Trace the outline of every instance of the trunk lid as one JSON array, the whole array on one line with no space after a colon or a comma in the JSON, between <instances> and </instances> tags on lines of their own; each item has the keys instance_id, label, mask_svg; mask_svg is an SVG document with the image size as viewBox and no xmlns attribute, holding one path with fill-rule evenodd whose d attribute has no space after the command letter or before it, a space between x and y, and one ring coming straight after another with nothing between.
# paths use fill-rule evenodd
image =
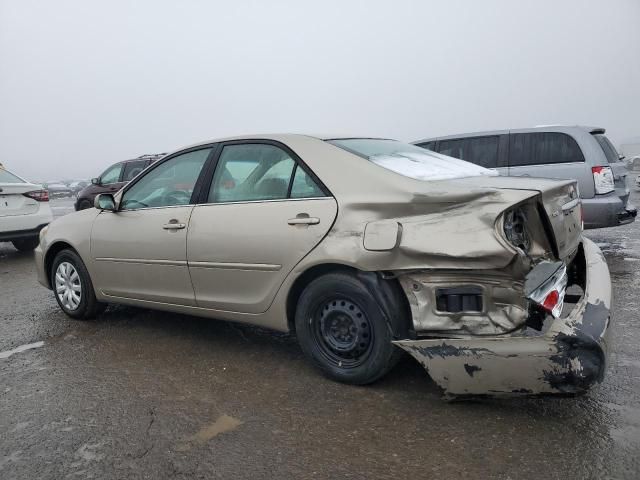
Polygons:
<instances>
[{"instance_id":1,"label":"trunk lid","mask_svg":"<svg viewBox=\"0 0 640 480\"><path fill-rule=\"evenodd\" d=\"M578 195L577 184L576 180L557 180L541 178L523 177L485 177L476 179L462 179L461 182L483 187L513 190L525 190L539 193L542 206L553 234L559 259L565 259L576 250L581 240L582 230L582 223L581 202Z\"/></svg>"},{"instance_id":2,"label":"trunk lid","mask_svg":"<svg viewBox=\"0 0 640 480\"><path fill-rule=\"evenodd\" d=\"M581 202L577 192L577 182L573 180L566 182L559 182L560 184L555 187L539 190L541 194L543 203L543 207L548 217L553 230L560 259L565 259L570 255L574 253L580 243L582 231L582 221Z\"/></svg>"},{"instance_id":3,"label":"trunk lid","mask_svg":"<svg viewBox=\"0 0 640 480\"><path fill-rule=\"evenodd\" d=\"M31 198L24 196L24 193L36 190L42 190L42 187L34 184L26 183L0 183L0 217L32 214L37 212L39 208L38 202Z\"/></svg>"}]
</instances>

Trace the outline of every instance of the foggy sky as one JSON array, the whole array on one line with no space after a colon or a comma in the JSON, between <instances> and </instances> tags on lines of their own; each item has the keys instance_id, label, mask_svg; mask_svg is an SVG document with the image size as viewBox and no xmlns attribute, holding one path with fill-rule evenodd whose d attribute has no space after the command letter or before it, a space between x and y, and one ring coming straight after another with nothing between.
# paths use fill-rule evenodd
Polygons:
<instances>
[{"instance_id":1,"label":"foggy sky","mask_svg":"<svg viewBox=\"0 0 640 480\"><path fill-rule=\"evenodd\" d=\"M640 2L636 0L592 1L301 1L170 1L0 0L0 163L29 179L46 180L97 176L110 163L147 153L170 151L198 141L245 133L288 132L382 136L408 140L461 132L560 123L604 126L616 145L640 134Z\"/></svg>"}]
</instances>

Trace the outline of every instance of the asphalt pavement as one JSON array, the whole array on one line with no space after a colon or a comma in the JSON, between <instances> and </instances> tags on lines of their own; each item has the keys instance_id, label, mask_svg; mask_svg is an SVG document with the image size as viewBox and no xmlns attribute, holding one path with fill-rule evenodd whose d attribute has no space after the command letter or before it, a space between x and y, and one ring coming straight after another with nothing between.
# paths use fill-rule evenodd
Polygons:
<instances>
[{"instance_id":1,"label":"asphalt pavement","mask_svg":"<svg viewBox=\"0 0 640 480\"><path fill-rule=\"evenodd\" d=\"M504 399L445 402L423 368L407 357L381 381L366 387L347 386L325 379L305 361L294 337L241 325L134 308L110 307L99 319L85 322L69 320L59 309L50 291L37 284L32 254L19 254L10 244L0 244L0 478L4 480L81 478L136 479L188 478L257 479L317 478L382 479L393 478L602 479L640 479L640 299L640 226L639 222L623 227L590 231L586 234L600 244L608 261L614 286L613 351L605 382L584 396ZM70 199L51 202L57 216L73 210ZM640 191L632 191L632 203L640 204Z\"/></svg>"}]
</instances>

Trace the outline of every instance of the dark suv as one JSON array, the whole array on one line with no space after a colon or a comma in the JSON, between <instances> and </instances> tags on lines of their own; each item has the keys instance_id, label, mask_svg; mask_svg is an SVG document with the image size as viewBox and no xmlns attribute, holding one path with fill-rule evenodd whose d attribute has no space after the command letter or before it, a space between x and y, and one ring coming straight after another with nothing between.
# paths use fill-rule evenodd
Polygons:
<instances>
[{"instance_id":1,"label":"dark suv","mask_svg":"<svg viewBox=\"0 0 640 480\"><path fill-rule=\"evenodd\" d=\"M134 159L119 162L109 167L99 177L91 179L91 184L84 188L78 193L75 205L75 210L81 210L93 207L94 203L94 199L98 194L105 193L114 193L120 189L151 164L166 154L152 154L142 155Z\"/></svg>"}]
</instances>

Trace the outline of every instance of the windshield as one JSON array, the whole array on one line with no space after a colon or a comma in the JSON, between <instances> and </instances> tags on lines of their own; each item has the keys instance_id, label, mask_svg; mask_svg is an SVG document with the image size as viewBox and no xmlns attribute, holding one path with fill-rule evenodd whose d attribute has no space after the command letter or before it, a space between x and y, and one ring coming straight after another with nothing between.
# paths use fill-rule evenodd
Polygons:
<instances>
[{"instance_id":1,"label":"windshield","mask_svg":"<svg viewBox=\"0 0 640 480\"><path fill-rule=\"evenodd\" d=\"M5 168L0 167L0 183L26 183L24 180L11 173L4 169Z\"/></svg>"},{"instance_id":2,"label":"windshield","mask_svg":"<svg viewBox=\"0 0 640 480\"><path fill-rule=\"evenodd\" d=\"M497 172L473 164L468 162L436 153L414 145L393 140L381 139L332 139L327 142L369 160L374 163L389 170L414 179L429 181L477 176L497 176Z\"/></svg>"}]
</instances>

